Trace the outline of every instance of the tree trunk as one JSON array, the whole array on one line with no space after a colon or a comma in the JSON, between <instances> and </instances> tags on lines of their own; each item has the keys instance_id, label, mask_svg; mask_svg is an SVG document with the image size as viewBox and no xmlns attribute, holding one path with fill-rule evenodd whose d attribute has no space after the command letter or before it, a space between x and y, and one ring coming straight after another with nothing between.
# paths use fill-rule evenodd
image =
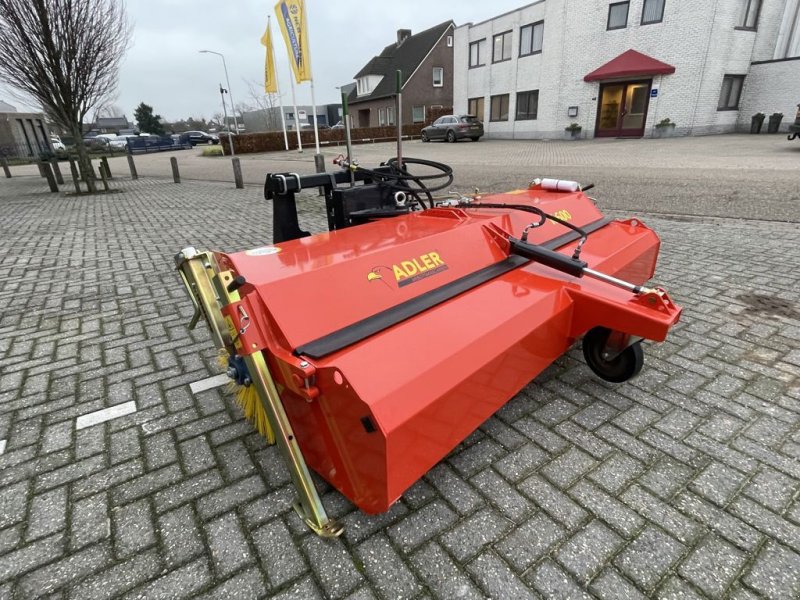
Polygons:
<instances>
[{"instance_id":1,"label":"tree trunk","mask_svg":"<svg viewBox=\"0 0 800 600\"><path fill-rule=\"evenodd\" d=\"M79 125L70 127L74 140L78 156L78 164L82 179L86 182L88 193L97 193L95 174L91 164L89 155L85 144L83 140L81 127Z\"/></svg>"}]
</instances>

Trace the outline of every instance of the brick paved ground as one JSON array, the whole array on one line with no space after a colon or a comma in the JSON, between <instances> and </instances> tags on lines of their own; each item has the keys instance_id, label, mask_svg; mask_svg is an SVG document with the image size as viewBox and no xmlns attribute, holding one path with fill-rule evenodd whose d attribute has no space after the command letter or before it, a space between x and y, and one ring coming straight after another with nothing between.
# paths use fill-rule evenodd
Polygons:
<instances>
[{"instance_id":1,"label":"brick paved ground","mask_svg":"<svg viewBox=\"0 0 800 600\"><path fill-rule=\"evenodd\" d=\"M45 194L40 178L0 180L0 501L0 598L102 598L249 597L310 598L637 598L800 597L800 304L797 300L800 233L796 223L640 214L664 239L657 278L685 308L684 318L665 344L647 346L645 368L639 378L617 387L595 379L574 349L519 394L411 490L385 516L367 517L323 485L325 507L347 526L343 539L325 542L304 530L290 507L293 491L275 448L265 446L219 389L191 395L188 384L218 372L209 339L204 330L186 331L190 308L173 269L172 254L185 245L234 251L269 240L270 212L256 187L237 192L224 184L190 182L179 187L158 178L119 182L122 192L104 197L78 198ZM134 400L138 412L76 431L75 417ZM305 220L319 230L319 218ZM786 210L798 217L797 203Z\"/></svg>"}]
</instances>

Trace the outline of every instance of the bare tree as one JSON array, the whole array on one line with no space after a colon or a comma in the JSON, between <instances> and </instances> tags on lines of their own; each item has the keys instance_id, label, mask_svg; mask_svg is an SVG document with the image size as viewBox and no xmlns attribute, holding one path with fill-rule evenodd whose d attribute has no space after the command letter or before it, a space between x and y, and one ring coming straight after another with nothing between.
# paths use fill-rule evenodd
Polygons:
<instances>
[{"instance_id":1,"label":"bare tree","mask_svg":"<svg viewBox=\"0 0 800 600\"><path fill-rule=\"evenodd\" d=\"M246 107L248 111L261 111L263 117L258 120L262 122L265 131L276 131L282 129L279 108L279 101L278 94L274 93L265 94L263 90L263 84L259 84L251 80L244 80L248 88L248 97L252 104Z\"/></svg>"},{"instance_id":2,"label":"bare tree","mask_svg":"<svg viewBox=\"0 0 800 600\"><path fill-rule=\"evenodd\" d=\"M120 62L129 44L130 29L122 0L0 0L0 79L16 89L22 97L29 97L40 103L47 114L75 139L81 171L90 192L96 192L96 187L88 153L82 138L82 121L92 108L101 106L115 92Z\"/></svg>"}]
</instances>

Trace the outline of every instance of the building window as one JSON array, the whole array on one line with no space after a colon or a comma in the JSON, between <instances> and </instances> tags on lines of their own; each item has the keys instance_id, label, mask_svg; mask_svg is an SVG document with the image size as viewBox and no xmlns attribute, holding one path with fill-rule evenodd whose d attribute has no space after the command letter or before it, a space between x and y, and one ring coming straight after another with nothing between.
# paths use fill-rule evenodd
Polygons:
<instances>
[{"instance_id":1,"label":"building window","mask_svg":"<svg viewBox=\"0 0 800 600\"><path fill-rule=\"evenodd\" d=\"M484 97L478 97L476 98L472 98L468 100L468 114L472 115L476 117L480 120L484 120Z\"/></svg>"},{"instance_id":2,"label":"building window","mask_svg":"<svg viewBox=\"0 0 800 600\"><path fill-rule=\"evenodd\" d=\"M629 5L629 1L610 4L609 7L607 30L611 30L625 28L627 24Z\"/></svg>"},{"instance_id":3,"label":"building window","mask_svg":"<svg viewBox=\"0 0 800 600\"><path fill-rule=\"evenodd\" d=\"M387 125L391 126L395 125L395 110L394 106L391 106L386 109L387 113Z\"/></svg>"},{"instance_id":4,"label":"building window","mask_svg":"<svg viewBox=\"0 0 800 600\"><path fill-rule=\"evenodd\" d=\"M723 82L718 105L718 110L738 110L741 93L745 76L743 75L724 75Z\"/></svg>"},{"instance_id":5,"label":"building window","mask_svg":"<svg viewBox=\"0 0 800 600\"><path fill-rule=\"evenodd\" d=\"M493 39L493 57L492 62L499 62L511 59L511 54L512 32L508 31L503 33L495 35Z\"/></svg>"},{"instance_id":6,"label":"building window","mask_svg":"<svg viewBox=\"0 0 800 600\"><path fill-rule=\"evenodd\" d=\"M742 29L753 30L757 30L757 24L760 11L761 0L741 0L742 4L742 10L738 28Z\"/></svg>"},{"instance_id":7,"label":"building window","mask_svg":"<svg viewBox=\"0 0 800 600\"><path fill-rule=\"evenodd\" d=\"M517 94L516 105L516 120L533 120L537 119L538 107L538 100L539 90L532 90L534 91L518 92Z\"/></svg>"},{"instance_id":8,"label":"building window","mask_svg":"<svg viewBox=\"0 0 800 600\"><path fill-rule=\"evenodd\" d=\"M443 83L444 69L441 67L433 67L432 76L433 74L433 87L442 87Z\"/></svg>"},{"instance_id":9,"label":"building window","mask_svg":"<svg viewBox=\"0 0 800 600\"><path fill-rule=\"evenodd\" d=\"M540 21L520 28L520 49L519 53L520 57L540 53L542 49L544 22Z\"/></svg>"},{"instance_id":10,"label":"building window","mask_svg":"<svg viewBox=\"0 0 800 600\"><path fill-rule=\"evenodd\" d=\"M509 94L505 94L503 95L491 96L491 106L490 121L508 121Z\"/></svg>"},{"instance_id":11,"label":"building window","mask_svg":"<svg viewBox=\"0 0 800 600\"><path fill-rule=\"evenodd\" d=\"M382 108L379 108L378 113L379 126L385 126L386 124L386 109Z\"/></svg>"},{"instance_id":12,"label":"building window","mask_svg":"<svg viewBox=\"0 0 800 600\"><path fill-rule=\"evenodd\" d=\"M470 43L469 48L469 66L470 68L483 66L486 65L482 56L486 40L481 40Z\"/></svg>"},{"instance_id":13,"label":"building window","mask_svg":"<svg viewBox=\"0 0 800 600\"><path fill-rule=\"evenodd\" d=\"M413 106L412 111L412 120L414 123L425 122L425 106L424 105L420 106Z\"/></svg>"},{"instance_id":14,"label":"building window","mask_svg":"<svg viewBox=\"0 0 800 600\"><path fill-rule=\"evenodd\" d=\"M642 25L658 23L662 22L665 2L665 0L644 0L641 23Z\"/></svg>"},{"instance_id":15,"label":"building window","mask_svg":"<svg viewBox=\"0 0 800 600\"><path fill-rule=\"evenodd\" d=\"M447 36L446 41L447 48L448 47L452 47L453 45L453 36Z\"/></svg>"}]
</instances>

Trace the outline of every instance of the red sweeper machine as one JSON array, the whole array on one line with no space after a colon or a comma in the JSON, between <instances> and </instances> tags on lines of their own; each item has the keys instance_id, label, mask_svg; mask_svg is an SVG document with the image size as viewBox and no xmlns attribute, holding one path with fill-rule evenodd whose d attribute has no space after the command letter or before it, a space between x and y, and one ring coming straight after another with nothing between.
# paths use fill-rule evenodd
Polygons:
<instances>
[{"instance_id":1,"label":"red sweeper machine","mask_svg":"<svg viewBox=\"0 0 800 600\"><path fill-rule=\"evenodd\" d=\"M436 195L453 183L452 169L437 162L403 157L398 135L398 156L370 170L348 157L338 158L338 171L301 176L291 173L267 174L264 194L273 207L273 243L233 254L184 248L176 257L177 267L196 310L191 327L204 318L216 346L223 351L228 375L240 386L239 400L246 415L269 442L279 445L299 496L294 509L321 536L339 536L343 527L327 516L309 470L313 470L367 514L384 513L411 486L581 337L584 359L595 374L608 382L622 382L638 374L643 362L641 340L663 341L682 313L663 289L644 285L654 274L660 243L658 236L638 219L616 220L604 216L576 182L542 179L507 193ZM298 191L323 189L329 231L312 235L300 228L296 203Z\"/></svg>"}]
</instances>

